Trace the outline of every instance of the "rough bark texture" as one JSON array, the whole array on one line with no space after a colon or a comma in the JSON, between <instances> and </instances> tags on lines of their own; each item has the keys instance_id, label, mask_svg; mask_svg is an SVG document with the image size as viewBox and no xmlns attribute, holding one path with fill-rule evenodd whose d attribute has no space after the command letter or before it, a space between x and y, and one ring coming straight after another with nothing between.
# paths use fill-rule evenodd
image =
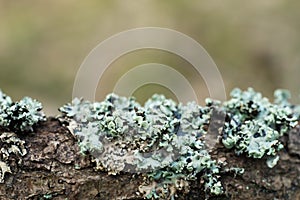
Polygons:
<instances>
[{"instance_id":1,"label":"rough bark texture","mask_svg":"<svg viewBox=\"0 0 300 200\"><path fill-rule=\"evenodd\" d=\"M35 133L25 135L22 139L26 141L27 154L23 159L21 166L12 166L12 174L5 174L5 183L0 184L0 199L99 199L103 200L118 199L130 199L132 200L143 199L137 195L138 187L143 181L142 177L138 175L124 173L116 176L108 175L104 172L94 171L94 166L89 156L83 156L79 151L76 141L66 128L61 125L59 121L53 118L49 118L46 122L42 123L35 129ZM268 168L264 159L253 159L242 156L236 156L233 151L226 149L221 145L217 146L212 152L212 157L226 160L229 166L245 168L245 174L236 176L229 172L224 172L221 179L226 192L223 196L215 197L207 197L203 191L203 186L198 180L193 183L188 194L179 194L178 199L203 199L207 198L211 200L224 199L284 199L295 200L300 199L300 127L298 126L283 138L285 149L280 152L280 159L277 165L272 169ZM10 163L15 163L14 159Z\"/></svg>"}]
</instances>

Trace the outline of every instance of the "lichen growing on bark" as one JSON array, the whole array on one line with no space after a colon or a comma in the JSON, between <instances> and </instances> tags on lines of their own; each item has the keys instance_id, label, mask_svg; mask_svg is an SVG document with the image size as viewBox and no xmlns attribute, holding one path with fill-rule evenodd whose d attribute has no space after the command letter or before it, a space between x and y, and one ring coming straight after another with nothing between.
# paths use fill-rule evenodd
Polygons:
<instances>
[{"instance_id":1,"label":"lichen growing on bark","mask_svg":"<svg viewBox=\"0 0 300 200\"><path fill-rule=\"evenodd\" d=\"M283 147L279 139L297 124L298 117L295 106L288 102L288 96L286 92L279 90L275 92L275 103L271 103L259 93L250 88L246 92L238 89L233 90L231 94L232 98L222 104L218 102L208 99L206 106L202 107L192 102L185 105L177 104L161 95L155 95L142 106L132 98L120 97L114 94L108 95L104 101L94 103L74 98L72 104L67 104L59 109L62 113L60 119L68 122L68 128L78 140L82 152L91 154L97 165L96 169L103 170L115 175L122 171L145 174L147 178L139 188L139 192L146 198L163 199L170 199L175 198L178 192L188 192L190 181L195 180L200 176L204 184L205 191L210 194L218 195L224 192L223 186L219 179L221 171L232 170L225 167L226 164L212 159L206 146L205 139L212 117L212 110L216 109L225 112L224 125L221 137L222 144L227 148L232 149L239 155L244 153L250 157L257 158L268 156L267 165L273 168L279 160L278 153ZM242 173L244 169L236 168L238 172Z\"/></svg>"},{"instance_id":2,"label":"lichen growing on bark","mask_svg":"<svg viewBox=\"0 0 300 200\"><path fill-rule=\"evenodd\" d=\"M231 99L224 103L224 110L226 111L227 115L223 132L222 142L226 148L234 149L237 155L245 153L247 156L255 158L261 158L266 155L270 159L266 162L270 168L274 167L278 161L278 157L277 153L283 148L283 144L279 140L283 135L297 125L297 117L287 103L284 93L279 90L275 92L277 98L276 99L274 104L269 102L269 100L261 95L261 93L255 92L251 87L246 91L242 91L239 89L234 89L231 93ZM279 98L279 93L281 94Z\"/></svg>"},{"instance_id":3,"label":"lichen growing on bark","mask_svg":"<svg viewBox=\"0 0 300 200\"><path fill-rule=\"evenodd\" d=\"M278 153L283 146L280 138L288 132L290 139L293 132L288 131L297 124L299 117L299 106L292 105L288 100L290 96L287 91L279 90L275 92L275 102L271 103L259 93L251 89L244 91L237 89L232 92L232 99L223 103L208 99L203 107L192 102L185 105L177 103L160 95L155 95L142 106L132 98L120 97L111 93L103 102L90 102L79 99L74 99L72 104L68 104L60 108L62 115L59 119L63 122L67 122L67 126L78 142L82 154L91 154L92 158L96 164L95 169L105 171L112 175L121 174L125 172L136 173L145 178L137 187L135 193L149 199L173 199L189 191L194 186L190 183L197 181L207 194L218 195L225 192L226 184L223 175L225 173L241 174L245 171L238 166L234 166L228 163L231 167L227 167L226 159L218 158L214 155L210 155L212 149L206 143L208 134L212 131L210 127L214 122L213 114L216 110L224 116L224 127L216 131L222 144L239 155L243 154L256 159L267 157L267 166L274 167L279 159ZM25 142L19 138L17 134L23 138L32 136L21 134L33 130L34 125L46 118L41 111L41 103L26 97L18 102L14 102L7 96L0 91L0 146L1 150L0 159L0 182L4 182L6 175L16 173L27 151L24 146ZM296 143L289 141L288 147L295 150ZM89 157L84 157L90 162Z\"/></svg>"},{"instance_id":4,"label":"lichen growing on bark","mask_svg":"<svg viewBox=\"0 0 300 200\"><path fill-rule=\"evenodd\" d=\"M90 151L97 163L97 168L108 171L111 174L116 174L122 171L126 171L146 174L147 180L140 188L140 192L144 193L146 198L175 198L177 190L188 191L189 181L195 180L200 173L202 173L202 178L205 182L205 189L208 193L217 194L221 194L223 189L218 177L220 167L217 161L212 160L205 146L204 136L207 132L211 114L212 107L202 107L193 102L186 105L178 104L171 100L161 95L155 95L146 102L144 106L140 106L133 98L126 98L111 94L102 102L93 103L86 101L75 99L72 104L68 104L59 109L71 124L76 122L76 126L68 126L78 139L82 152Z\"/></svg>"},{"instance_id":5,"label":"lichen growing on bark","mask_svg":"<svg viewBox=\"0 0 300 200\"><path fill-rule=\"evenodd\" d=\"M18 138L16 134L10 132L3 132L5 133L0 133L0 183L4 182L5 175L8 173L13 173L13 172L10 165L11 165L11 159L9 158L13 157L16 162L15 164L20 165L22 162L22 157L26 155L27 151L24 146L25 143L26 142Z\"/></svg>"},{"instance_id":6,"label":"lichen growing on bark","mask_svg":"<svg viewBox=\"0 0 300 200\"><path fill-rule=\"evenodd\" d=\"M17 102L13 102L10 97L5 94L0 90L0 127L1 127L14 132L24 132L33 131L32 127L40 121L44 121L45 120L45 116L43 112L41 112L42 108L42 104L36 100L33 99L29 97L25 97L19 101Z\"/></svg>"},{"instance_id":7,"label":"lichen growing on bark","mask_svg":"<svg viewBox=\"0 0 300 200\"><path fill-rule=\"evenodd\" d=\"M15 168L22 163L22 157L26 155L27 151L24 146L25 142L16 135L18 134L25 133L33 130L33 126L39 122L45 120L45 116L43 112L41 112L42 108L42 104L39 102L28 97L25 97L21 100L17 102L13 102L10 97L5 94L0 90L0 129L5 131L0 133L0 183L4 183L5 175L10 173L14 173L16 169L12 170L12 166ZM12 165L11 165L12 162L16 162Z\"/></svg>"}]
</instances>

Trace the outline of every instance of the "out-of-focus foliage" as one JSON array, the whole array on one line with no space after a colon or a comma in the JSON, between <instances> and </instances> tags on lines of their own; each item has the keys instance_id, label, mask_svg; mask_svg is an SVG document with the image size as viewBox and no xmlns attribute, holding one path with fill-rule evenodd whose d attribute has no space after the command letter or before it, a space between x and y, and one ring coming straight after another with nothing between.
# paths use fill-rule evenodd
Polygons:
<instances>
[{"instance_id":1,"label":"out-of-focus foliage","mask_svg":"<svg viewBox=\"0 0 300 200\"><path fill-rule=\"evenodd\" d=\"M121 31L137 27L150 26L156 26L174 29L184 33L192 37L205 47L218 66L222 74L228 92L235 86L243 88L250 86L258 89L270 97L274 88L288 88L294 94L298 94L300 66L299 51L300 47L299 2L278 0L270 1L246 1L230 0L225 2L217 1L152 1L134 2L118 0L108 1L61 1L55 0L47 2L25 1L9 1L1 0L0 5L0 84L2 89L10 93L15 100L27 95L42 100L46 106L46 111L53 114L58 106L71 99L73 82L78 69L87 54L100 42ZM102 100L112 89L116 81L129 69L137 65L149 62L162 63L173 67L178 70L189 79L195 89L203 91L203 98L209 96L205 84L201 78L186 61L174 55L165 52L150 50L143 50L126 55L115 61L107 71L100 83L103 91L98 91L98 100ZM138 99L145 100L155 92L159 91L174 97L168 90L156 87L138 90Z\"/></svg>"}]
</instances>

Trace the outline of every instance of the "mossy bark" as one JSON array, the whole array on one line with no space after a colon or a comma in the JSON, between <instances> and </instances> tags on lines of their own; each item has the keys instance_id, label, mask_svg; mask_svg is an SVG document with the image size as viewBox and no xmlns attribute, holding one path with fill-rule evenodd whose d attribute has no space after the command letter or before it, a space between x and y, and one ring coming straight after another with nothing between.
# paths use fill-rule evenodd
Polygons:
<instances>
[{"instance_id":1,"label":"mossy bark","mask_svg":"<svg viewBox=\"0 0 300 200\"><path fill-rule=\"evenodd\" d=\"M65 127L61 125L59 121L54 118L48 118L48 120L38 125L35 129L34 133L22 136L22 139L26 141L26 148L28 152L21 165L12 167L12 174L5 174L5 183L0 184L0 199L99 199L103 200L120 199L129 199L133 200L142 199L138 193L138 187L143 181L143 176L127 173L120 174L115 176L109 175L105 172L94 171L94 164L90 156L81 154L75 139ZM189 193L179 194L178 199L244 199L286 199L295 200L300 199L300 127L298 126L282 138L285 147L280 153L280 159L277 165L272 169L268 168L264 159L256 159L248 158L244 155L236 156L233 151L226 149L220 144L215 147L211 153L213 158L223 159L227 162L229 167L240 167L245 169L244 175L235 175L231 172L223 172L221 179L223 185L226 190L225 194L221 196L210 196L205 195L201 181L196 181L190 185ZM16 163L13 159L10 163Z\"/></svg>"}]
</instances>

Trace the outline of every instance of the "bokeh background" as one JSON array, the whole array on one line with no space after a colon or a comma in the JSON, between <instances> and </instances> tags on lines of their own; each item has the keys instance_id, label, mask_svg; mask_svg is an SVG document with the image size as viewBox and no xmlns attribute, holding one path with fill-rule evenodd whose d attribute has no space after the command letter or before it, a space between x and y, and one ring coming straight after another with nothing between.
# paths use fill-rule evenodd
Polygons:
<instances>
[{"instance_id":1,"label":"bokeh background","mask_svg":"<svg viewBox=\"0 0 300 200\"><path fill-rule=\"evenodd\" d=\"M235 87L246 88L250 86L272 99L274 88L285 88L291 90L294 103L299 103L300 83L299 77L300 73L300 2L283 0L247 1L234 0L222 1L186 1L168 0L164 1L154 0L130 1L126 0L98 1L61 0L43 1L18 1L0 0L0 87L3 91L17 100L24 96L30 96L38 99L43 102L47 114L56 115L58 107L71 100L73 84L77 71L84 59L93 48L102 41L119 32L137 27L152 26L170 28L181 32L195 39L207 50L217 65L223 77L227 94ZM97 99L100 100L111 91L115 83L126 71L137 65L149 62L155 62L165 64L173 67L185 75L195 88L201 92L203 99L209 95L202 79L196 75L187 62L170 53L154 50L141 50L122 57L114 62L99 83L105 88L97 93ZM147 85L135 91L135 95L141 103L154 92L163 93L170 97L175 96L168 89L157 85Z\"/></svg>"}]
</instances>

